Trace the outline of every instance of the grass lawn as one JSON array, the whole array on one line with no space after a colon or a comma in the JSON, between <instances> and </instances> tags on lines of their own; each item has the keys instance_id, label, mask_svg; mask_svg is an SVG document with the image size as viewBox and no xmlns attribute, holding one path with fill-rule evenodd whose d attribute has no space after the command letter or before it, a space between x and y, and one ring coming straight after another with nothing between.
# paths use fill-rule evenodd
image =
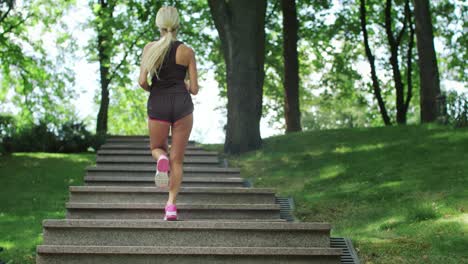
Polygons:
<instances>
[{"instance_id":1,"label":"grass lawn","mask_svg":"<svg viewBox=\"0 0 468 264\"><path fill-rule=\"evenodd\" d=\"M0 184L1 188L0 195L0 247L4 247L4 251L0 253L0 259L9 264L35 263L35 251L36 245L42 243L42 219L65 218L65 204L68 199L68 185L82 185L86 167L95 163L95 153L69 154L39 153L15 153L10 156L0 156Z\"/></svg>"},{"instance_id":2,"label":"grass lawn","mask_svg":"<svg viewBox=\"0 0 468 264\"><path fill-rule=\"evenodd\" d=\"M425 125L421 126L410 126L319 131L312 131L272 137L265 139L262 149L239 156L227 156L230 166L240 167L242 175L252 181L255 187L274 187L282 196L293 196L295 203L295 216L298 220L307 222L326 221L332 224L332 236L342 236L351 238L360 258L363 263L436 263L453 264L468 263L468 130ZM206 149L222 151L222 145L204 145Z\"/></svg>"}]
</instances>

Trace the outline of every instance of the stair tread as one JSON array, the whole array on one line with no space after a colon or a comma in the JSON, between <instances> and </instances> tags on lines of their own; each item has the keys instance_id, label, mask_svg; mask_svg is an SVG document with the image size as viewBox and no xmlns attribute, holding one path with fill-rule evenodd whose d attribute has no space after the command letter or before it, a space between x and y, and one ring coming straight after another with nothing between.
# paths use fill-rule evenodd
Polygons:
<instances>
[{"instance_id":1,"label":"stair tread","mask_svg":"<svg viewBox=\"0 0 468 264\"><path fill-rule=\"evenodd\" d=\"M165 205L164 203L84 203L66 202L66 208L75 209L164 209ZM280 206L276 204L213 204L192 204L178 203L177 208L182 210L187 209L196 209L203 210L207 209L228 210L279 210Z\"/></svg>"},{"instance_id":2,"label":"stair tread","mask_svg":"<svg viewBox=\"0 0 468 264\"><path fill-rule=\"evenodd\" d=\"M47 219L43 221L43 227L58 227L60 228L67 227L110 228L147 228L170 229L222 229L226 230L230 229L243 230L249 230L253 229L264 230L319 230L326 231L330 230L331 226L329 223L323 222L292 222L256 220L252 221L248 221L216 220L201 220L177 221L167 221L156 219L117 219L119 220L111 219Z\"/></svg>"},{"instance_id":3,"label":"stair tread","mask_svg":"<svg viewBox=\"0 0 468 264\"><path fill-rule=\"evenodd\" d=\"M127 163L142 164L148 164L152 165L156 163L155 162L153 158L149 156L147 157L134 157L116 156L118 157L110 156L101 156L96 159L96 161L99 165L97 166L100 166L104 164L109 164L109 163L113 165L116 164L124 163L129 164ZM219 165L219 161L217 160L211 160L203 158L185 158L184 163L184 164L188 165L193 164L199 164L203 165L207 164L212 165Z\"/></svg>"},{"instance_id":4,"label":"stair tread","mask_svg":"<svg viewBox=\"0 0 468 264\"><path fill-rule=\"evenodd\" d=\"M72 192L144 192L167 193L167 190L162 189L157 187L148 186L144 187L136 186L69 186L69 190ZM244 193L262 193L273 194L275 193L274 189L270 188L262 188L240 187L181 187L178 193Z\"/></svg>"},{"instance_id":5,"label":"stair tread","mask_svg":"<svg viewBox=\"0 0 468 264\"><path fill-rule=\"evenodd\" d=\"M137 150L133 149L133 150L112 149L103 149L97 151L97 155L113 155L111 154L120 155L126 155L124 154L133 155L151 155L151 151L147 150ZM218 156L218 153L214 151L196 150L186 150L185 155L186 156L214 156Z\"/></svg>"},{"instance_id":6,"label":"stair tread","mask_svg":"<svg viewBox=\"0 0 468 264\"><path fill-rule=\"evenodd\" d=\"M148 177L143 177L121 176L93 176L87 175L89 176L85 176L85 181L115 181L138 182L147 182L149 181L154 182L154 176ZM237 177L219 177L215 178L203 177L184 177L182 181L185 182L243 182L244 179Z\"/></svg>"},{"instance_id":7,"label":"stair tread","mask_svg":"<svg viewBox=\"0 0 468 264\"><path fill-rule=\"evenodd\" d=\"M90 166L85 169L88 171L150 171L155 172L155 165L151 166L146 165L142 166L133 166L127 165L123 166L103 165L99 165L95 166ZM187 166L183 166L184 172L212 172L235 173L240 173L240 168L234 168L212 167L207 167Z\"/></svg>"},{"instance_id":8,"label":"stair tread","mask_svg":"<svg viewBox=\"0 0 468 264\"><path fill-rule=\"evenodd\" d=\"M326 247L322 248L316 247L309 247L305 248L299 247L178 247L165 247L143 246L78 246L56 245L37 245L37 252L41 254L115 254L163 254L192 255L286 255L297 256L330 255L339 256L342 254L342 250L337 248L330 248Z\"/></svg>"},{"instance_id":9,"label":"stair tread","mask_svg":"<svg viewBox=\"0 0 468 264\"><path fill-rule=\"evenodd\" d=\"M143 141L137 142L128 141L126 142L112 142L104 143L104 144L100 146L100 149L122 148L131 148L129 149L141 148L141 149L150 147L149 142L141 142ZM194 143L188 143L186 147L188 149L202 149L201 147ZM171 146L171 142L168 143L169 147Z\"/></svg>"}]
</instances>

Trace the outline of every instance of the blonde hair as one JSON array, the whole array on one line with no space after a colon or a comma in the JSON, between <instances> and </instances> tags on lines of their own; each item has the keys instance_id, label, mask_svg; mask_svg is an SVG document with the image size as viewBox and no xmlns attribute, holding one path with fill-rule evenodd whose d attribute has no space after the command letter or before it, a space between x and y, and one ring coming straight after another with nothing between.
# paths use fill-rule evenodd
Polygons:
<instances>
[{"instance_id":1,"label":"blonde hair","mask_svg":"<svg viewBox=\"0 0 468 264\"><path fill-rule=\"evenodd\" d=\"M156 16L155 25L162 31L167 32L154 44L143 54L141 63L144 69L146 69L150 75L151 79L155 74L159 79L159 74L158 67L160 71L160 69L171 44L175 40L175 36L177 31L179 27L179 16L178 12L176 8L171 6L162 6L158 11Z\"/></svg>"}]
</instances>

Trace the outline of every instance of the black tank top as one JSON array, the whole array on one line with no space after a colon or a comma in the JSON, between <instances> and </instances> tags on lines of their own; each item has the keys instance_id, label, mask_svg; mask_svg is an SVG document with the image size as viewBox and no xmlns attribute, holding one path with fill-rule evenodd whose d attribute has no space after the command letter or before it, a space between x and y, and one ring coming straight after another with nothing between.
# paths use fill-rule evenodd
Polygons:
<instances>
[{"instance_id":1,"label":"black tank top","mask_svg":"<svg viewBox=\"0 0 468 264\"><path fill-rule=\"evenodd\" d=\"M168 52L167 52L160 69L158 67L159 73L159 80L155 74L152 78L151 89L152 92L161 93L186 93L188 92L184 81L186 73L188 67L180 64L176 64L176 51L178 46L184 43L177 40L171 42Z\"/></svg>"}]
</instances>

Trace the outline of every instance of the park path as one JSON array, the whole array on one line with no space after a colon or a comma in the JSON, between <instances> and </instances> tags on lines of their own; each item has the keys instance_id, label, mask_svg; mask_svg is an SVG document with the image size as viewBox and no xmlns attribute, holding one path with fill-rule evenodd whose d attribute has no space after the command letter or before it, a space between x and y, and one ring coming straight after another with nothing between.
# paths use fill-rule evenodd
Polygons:
<instances>
[{"instance_id":1,"label":"park path","mask_svg":"<svg viewBox=\"0 0 468 264\"><path fill-rule=\"evenodd\" d=\"M187 149L184 164L184 177L178 200L178 216L180 221L167 222L162 220L168 192L154 186L155 163L150 154L147 136L111 136L97 153L96 166L88 167L83 186L69 186L70 195L66 207L66 219L43 219L43 243L36 248L36 264L77 263L121 264L136 263L308 263L339 264L343 249L331 247L330 230L332 225L323 222L307 223L288 221L280 217L280 205L276 202L274 189L246 187L238 168L226 168L221 165L217 153L203 150L191 141Z\"/></svg>"}]
</instances>

